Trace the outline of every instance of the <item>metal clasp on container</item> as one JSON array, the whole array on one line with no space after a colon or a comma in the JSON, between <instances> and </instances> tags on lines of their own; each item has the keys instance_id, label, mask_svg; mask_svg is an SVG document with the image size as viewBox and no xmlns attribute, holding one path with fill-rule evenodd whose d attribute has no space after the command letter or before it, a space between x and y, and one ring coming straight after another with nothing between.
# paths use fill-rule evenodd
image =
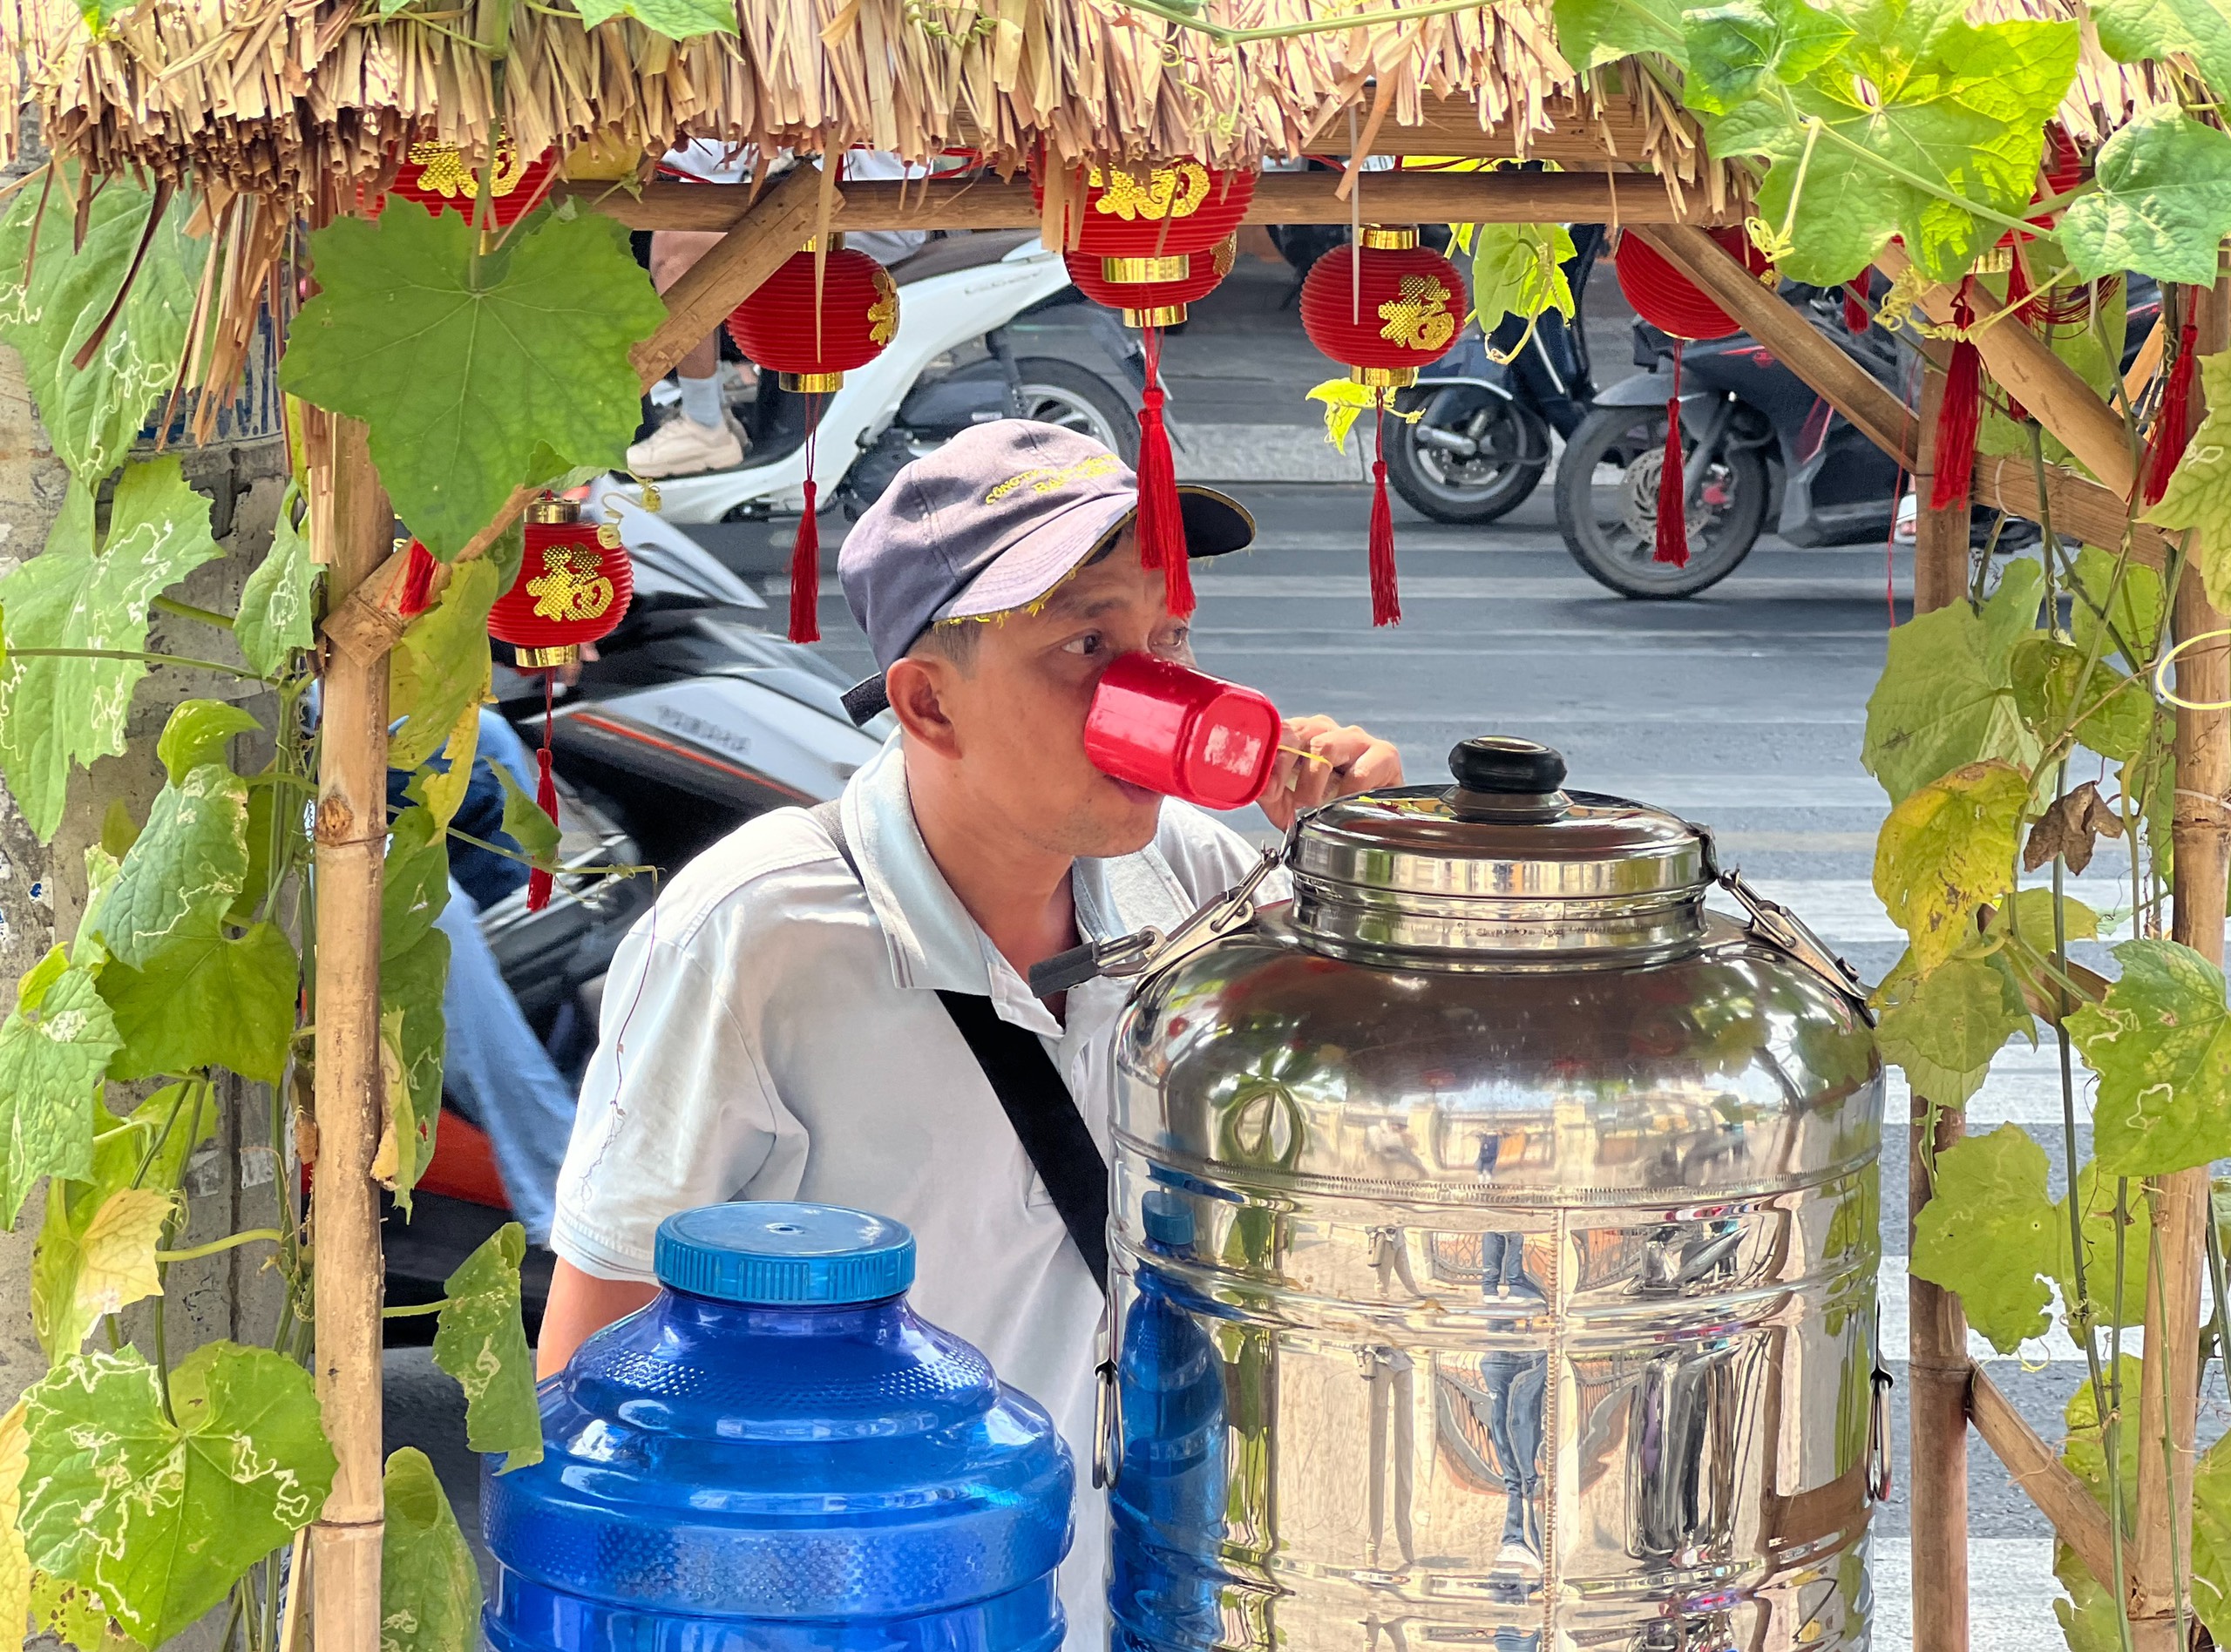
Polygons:
<instances>
[{"instance_id":1,"label":"metal clasp on container","mask_svg":"<svg viewBox=\"0 0 2231 1652\"><path fill-rule=\"evenodd\" d=\"M1690 823L1702 843L1707 872L1746 911L1749 932L1814 972L1858 1010L1870 1026L1875 1019L1868 990L1858 972L1788 909L1759 893L1733 868L1722 870L1718 862L1716 844L1709 828Z\"/></svg>"},{"instance_id":2,"label":"metal clasp on container","mask_svg":"<svg viewBox=\"0 0 2231 1652\"><path fill-rule=\"evenodd\" d=\"M1871 1398L1867 1471L1868 1490L1873 1500L1882 1502L1889 1500L1893 1491L1893 1471L1891 1450L1892 1425L1889 1394L1895 1380L1889 1372L1878 1365L1871 1373Z\"/></svg>"},{"instance_id":3,"label":"metal clasp on container","mask_svg":"<svg viewBox=\"0 0 2231 1652\"><path fill-rule=\"evenodd\" d=\"M1040 962L1029 971L1029 985L1034 995L1043 998L1101 977L1125 979L1148 975L1253 920L1253 891L1285 860L1286 844L1263 850L1261 858L1238 885L1196 910L1167 934L1152 926L1102 942L1088 942Z\"/></svg>"}]
</instances>

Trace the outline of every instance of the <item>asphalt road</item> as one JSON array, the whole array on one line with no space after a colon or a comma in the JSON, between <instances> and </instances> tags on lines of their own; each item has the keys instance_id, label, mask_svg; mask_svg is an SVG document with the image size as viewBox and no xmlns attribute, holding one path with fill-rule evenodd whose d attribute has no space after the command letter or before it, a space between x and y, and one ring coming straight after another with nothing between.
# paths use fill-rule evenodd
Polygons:
<instances>
[{"instance_id":1,"label":"asphalt road","mask_svg":"<svg viewBox=\"0 0 2231 1652\"><path fill-rule=\"evenodd\" d=\"M1713 827L1727 858L1808 920L1871 981L1890 969L1901 944L1870 890L1871 850L1884 799L1859 764L1865 701L1881 667L1890 610L1906 615L1911 569L1878 547L1799 551L1770 539L1721 586L1683 604L1640 604L1604 592L1569 561L1552 528L1546 491L1491 531L1441 528L1396 507L1406 619L1399 627L1371 629L1363 547L1370 496L1361 487L1240 487L1263 528L1259 546L1197 577L1197 649L1205 669L1257 685L1290 712L1324 712L1394 738L1414 781L1438 777L1455 740L1488 732L1530 736L1563 752L1575 785L1660 803ZM1978 1441L1971 1446L1974 1635L1978 1652L2024 1652L2057 1643L2048 1527ZM390 1444L427 1443L459 1493L471 1478L452 1392L417 1351L390 1354ZM1990 1371L2050 1440L2082 1368L2076 1349L2062 1342L2030 1345L2018 1358L1991 1357ZM1895 1402L1899 1488L1875 1524L1879 1646L1909 1645L1902 1391ZM2017 1120L2041 1134L2058 1159L2058 1080L2043 1053L2023 1057L1970 1105L1973 1128ZM1905 1176L1902 1146L1891 1153L1884 1190L1884 1354L1893 1376L1904 1378ZM777 586L790 528L779 523L708 531L708 542L739 568ZM862 640L825 578L823 647L857 675L870 667ZM2110 906L2120 862L2103 852L2086 883ZM1907 1095L1894 1080L1888 1111L1902 1120ZM2205 1429L2219 1432L2226 1407L2218 1390ZM832 558L837 525L824 523Z\"/></svg>"}]
</instances>

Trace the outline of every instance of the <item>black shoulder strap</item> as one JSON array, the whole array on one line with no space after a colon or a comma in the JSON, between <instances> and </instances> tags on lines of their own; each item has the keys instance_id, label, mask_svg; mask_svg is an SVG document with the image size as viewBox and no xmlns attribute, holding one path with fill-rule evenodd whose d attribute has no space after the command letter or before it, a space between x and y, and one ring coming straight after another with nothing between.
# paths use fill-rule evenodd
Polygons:
<instances>
[{"instance_id":1,"label":"black shoulder strap","mask_svg":"<svg viewBox=\"0 0 2231 1652\"><path fill-rule=\"evenodd\" d=\"M1108 1168L1085 1121L1038 1036L999 1019L987 996L941 991L937 994L973 1055L1103 1296L1107 1289ZM838 802L818 803L810 811L829 836L856 877L860 870L844 831Z\"/></svg>"}]
</instances>

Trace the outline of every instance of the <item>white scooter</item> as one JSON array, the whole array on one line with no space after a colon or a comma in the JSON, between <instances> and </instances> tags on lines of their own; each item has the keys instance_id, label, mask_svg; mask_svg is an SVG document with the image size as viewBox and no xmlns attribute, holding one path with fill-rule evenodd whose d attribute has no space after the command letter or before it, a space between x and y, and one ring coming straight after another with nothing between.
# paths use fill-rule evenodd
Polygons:
<instances>
[{"instance_id":1,"label":"white scooter","mask_svg":"<svg viewBox=\"0 0 2231 1652\"><path fill-rule=\"evenodd\" d=\"M1143 374L1136 346L1107 312L1075 295L1062 261L1027 232L982 232L935 240L890 268L901 293L897 335L873 362L851 372L821 411L813 475L824 506L841 498L854 513L878 495L899 467L971 424L1009 416L1033 418L1080 430L1130 458L1137 443L1135 414ZM658 480L660 511L672 523L695 524L802 512L808 454L800 445L729 470ZM642 487L620 476L607 476L591 487L590 511L600 515L607 495L639 501Z\"/></svg>"}]
</instances>

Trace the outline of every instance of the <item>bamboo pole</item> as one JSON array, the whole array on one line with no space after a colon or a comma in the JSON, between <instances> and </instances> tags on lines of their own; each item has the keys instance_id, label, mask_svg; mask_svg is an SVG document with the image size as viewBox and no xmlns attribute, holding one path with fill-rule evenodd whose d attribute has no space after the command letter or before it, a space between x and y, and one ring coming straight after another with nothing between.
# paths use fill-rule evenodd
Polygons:
<instances>
[{"instance_id":1,"label":"bamboo pole","mask_svg":"<svg viewBox=\"0 0 2231 1652\"><path fill-rule=\"evenodd\" d=\"M2139 1472L2132 1572L2132 1620L2136 1652L2172 1652L2179 1644L2179 1594L2189 1621L2193 1476L2200 1359L2200 1276L2209 1200L2207 1168L2200 1167L2147 1180L2160 1262L2148 1270L2143 1371L2136 1414L2124 1413L2121 1425L2134 1432ZM2231 641L2220 636L2180 653L2176 664L2175 802L2173 818L2173 937L2221 966L2224 958L2227 876L2231 873L2231 712L2185 704L2220 707L2231 699ZM2197 566L2187 567L2174 599L2173 627L2180 640L2221 631L2227 620L2207 599ZM2191 291L2201 350L2223 350L2231 322L2231 288L2221 279L2214 288Z\"/></svg>"},{"instance_id":2,"label":"bamboo pole","mask_svg":"<svg viewBox=\"0 0 2231 1652\"><path fill-rule=\"evenodd\" d=\"M383 1532L380 1212L370 1175L383 1118L379 985L383 857L386 834L387 665L383 653L366 657L333 650L322 677L319 788L315 815L315 1108L318 1143L313 1207L315 1378L325 1432L337 1456L334 1486L313 1529L314 1631L319 1652L379 1652L381 1621L380 1556ZM332 416L313 457L313 549L336 592L350 592L390 554L393 516L370 456L367 428L358 421Z\"/></svg>"},{"instance_id":3,"label":"bamboo pole","mask_svg":"<svg viewBox=\"0 0 2231 1652\"><path fill-rule=\"evenodd\" d=\"M1964 1313L1956 1295L1909 1273L1909 1469L1914 1652L1966 1652L1970 1643L1969 1506L1967 1416L1970 1364ZM1915 473L1917 505L1914 609L1917 615L1964 599L1969 586L1969 508L1964 499L1942 511L1928 504L1934 476L1936 416L1944 389L1943 375L1925 365ZM1964 1135L1964 1114L1956 1107L1937 1108L1931 1136L1930 1103L1915 1093L1909 1127L1909 1249L1919 1215L1933 1195L1933 1159Z\"/></svg>"},{"instance_id":4,"label":"bamboo pole","mask_svg":"<svg viewBox=\"0 0 2231 1652\"><path fill-rule=\"evenodd\" d=\"M769 185L722 238L664 294L668 318L631 353L640 376L647 383L661 376L726 319L736 306L766 280L814 234L820 216L819 171L802 166ZM841 215L844 198L831 194L831 209Z\"/></svg>"},{"instance_id":5,"label":"bamboo pole","mask_svg":"<svg viewBox=\"0 0 2231 1652\"><path fill-rule=\"evenodd\" d=\"M2062 1460L2058 1451L2043 1439L1980 1366L1974 1368L1970 1385L1970 1410L1974 1426L2019 1486L2051 1522L2058 1537L2068 1544L2096 1579L2112 1579L2114 1570L2112 1534L2106 1510L2092 1492Z\"/></svg>"},{"instance_id":6,"label":"bamboo pole","mask_svg":"<svg viewBox=\"0 0 2231 1652\"><path fill-rule=\"evenodd\" d=\"M1625 225L1714 225L1740 221L1739 205L1714 213L1696 200L1678 206L1652 177L1585 172L1545 173L1443 172L1372 173L1365 187L1371 213L1401 222L1620 222ZM1036 230L1042 220L1027 182L979 177L958 181L847 181L841 186L846 229ZM636 196L603 184L559 185L554 195L576 199L635 229L713 231L731 229L746 212L749 190L653 181ZM1260 175L1243 221L1251 224L1348 224L1352 204L1334 193L1340 173L1321 172Z\"/></svg>"}]
</instances>

